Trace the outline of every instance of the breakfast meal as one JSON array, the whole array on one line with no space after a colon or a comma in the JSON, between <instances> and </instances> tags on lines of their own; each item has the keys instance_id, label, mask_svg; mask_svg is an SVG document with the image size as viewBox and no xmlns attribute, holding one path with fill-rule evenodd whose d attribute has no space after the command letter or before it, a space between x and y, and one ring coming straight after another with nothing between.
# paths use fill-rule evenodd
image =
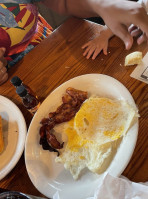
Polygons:
<instances>
[{"instance_id":1,"label":"breakfast meal","mask_svg":"<svg viewBox=\"0 0 148 199\"><path fill-rule=\"evenodd\" d=\"M108 167L115 154L121 140L120 140L127 132L133 120L137 115L137 111L124 101L120 100L113 100L106 98L89 97L82 105L80 109L72 120L66 125L65 129L65 133L68 138L67 144L64 149L61 153L59 157L56 157L55 161L58 162L63 163L65 168L70 171L74 179L78 179L80 173L84 168L88 168L92 172L99 174L105 171Z\"/></svg>"},{"instance_id":2,"label":"breakfast meal","mask_svg":"<svg viewBox=\"0 0 148 199\"><path fill-rule=\"evenodd\" d=\"M135 52L128 54L125 58L125 66L133 65L138 64L140 64L142 60L142 52L136 51Z\"/></svg>"},{"instance_id":3,"label":"breakfast meal","mask_svg":"<svg viewBox=\"0 0 148 199\"><path fill-rule=\"evenodd\" d=\"M0 115L0 152L1 154L4 148L4 142L3 138L2 125L2 117Z\"/></svg>"},{"instance_id":4,"label":"breakfast meal","mask_svg":"<svg viewBox=\"0 0 148 199\"><path fill-rule=\"evenodd\" d=\"M121 141L126 134L134 119L138 117L137 110L130 105L125 101L106 98L96 97L88 97L86 92L77 90L72 88L68 88L65 94L62 99L63 103L55 112L49 113L49 118L44 118L41 122L42 126L40 129L40 142L42 145L43 149L58 152L58 156L55 158L55 162L59 163L63 163L65 168L69 170L75 180L79 178L81 172L85 167L89 170L94 173L101 174L107 169L116 153ZM53 133L51 133L51 129L55 127L55 125L60 123L65 122L63 133L66 135L67 139L65 143L60 144ZM51 147L50 150L47 146L47 143ZM53 143L57 143L54 145Z\"/></svg>"}]
</instances>

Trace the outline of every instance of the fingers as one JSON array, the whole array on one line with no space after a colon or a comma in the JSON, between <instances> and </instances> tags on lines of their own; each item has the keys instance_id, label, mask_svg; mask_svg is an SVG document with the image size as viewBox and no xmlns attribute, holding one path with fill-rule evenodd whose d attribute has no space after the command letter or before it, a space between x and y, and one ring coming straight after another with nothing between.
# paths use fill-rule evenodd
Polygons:
<instances>
[{"instance_id":1,"label":"fingers","mask_svg":"<svg viewBox=\"0 0 148 199\"><path fill-rule=\"evenodd\" d=\"M138 27L133 24L129 26L128 29L129 34L130 33L134 30L138 28Z\"/></svg>"},{"instance_id":2,"label":"fingers","mask_svg":"<svg viewBox=\"0 0 148 199\"><path fill-rule=\"evenodd\" d=\"M133 38L132 37L128 31L126 26L120 24L116 27L116 31L115 34L124 42L125 46L125 47L128 51L132 46L133 42Z\"/></svg>"},{"instance_id":3,"label":"fingers","mask_svg":"<svg viewBox=\"0 0 148 199\"><path fill-rule=\"evenodd\" d=\"M98 47L90 47L92 48L87 48L83 54L85 57L86 55L87 60L88 59L92 56L92 60L94 60L102 50L102 48ZM103 48L103 52L106 56L107 54L107 50L108 46L107 45Z\"/></svg>"},{"instance_id":4,"label":"fingers","mask_svg":"<svg viewBox=\"0 0 148 199\"><path fill-rule=\"evenodd\" d=\"M134 24L139 27L139 29L143 30L142 31L142 33L143 31L148 39L148 25L147 24L148 20L148 16L144 8L141 8L139 12L139 16L138 14L137 17L134 18L135 22L133 21Z\"/></svg>"},{"instance_id":5,"label":"fingers","mask_svg":"<svg viewBox=\"0 0 148 199\"><path fill-rule=\"evenodd\" d=\"M5 74L7 71L6 67L4 66L0 63L0 75L3 74Z\"/></svg>"},{"instance_id":6,"label":"fingers","mask_svg":"<svg viewBox=\"0 0 148 199\"><path fill-rule=\"evenodd\" d=\"M131 36L134 37L136 37L142 34L142 31L138 28L136 29L131 32Z\"/></svg>"},{"instance_id":7,"label":"fingers","mask_svg":"<svg viewBox=\"0 0 148 199\"><path fill-rule=\"evenodd\" d=\"M6 49L2 47L1 49L0 47L0 58L4 56Z\"/></svg>"},{"instance_id":8,"label":"fingers","mask_svg":"<svg viewBox=\"0 0 148 199\"><path fill-rule=\"evenodd\" d=\"M5 66L3 66L0 62L0 81L7 72L7 70Z\"/></svg>"},{"instance_id":9,"label":"fingers","mask_svg":"<svg viewBox=\"0 0 148 199\"><path fill-rule=\"evenodd\" d=\"M103 51L104 55L108 55L107 54L108 45L106 45L103 49Z\"/></svg>"},{"instance_id":10,"label":"fingers","mask_svg":"<svg viewBox=\"0 0 148 199\"><path fill-rule=\"evenodd\" d=\"M1 79L0 80L0 85L1 85L5 82L7 81L8 77L8 73L5 73Z\"/></svg>"},{"instance_id":11,"label":"fingers","mask_svg":"<svg viewBox=\"0 0 148 199\"><path fill-rule=\"evenodd\" d=\"M93 61L101 51L101 49L100 48L96 48L92 57Z\"/></svg>"},{"instance_id":12,"label":"fingers","mask_svg":"<svg viewBox=\"0 0 148 199\"><path fill-rule=\"evenodd\" d=\"M87 43L82 46L82 50L84 48L86 48L83 54L84 57L85 55L88 60L92 55L92 57L93 61L102 50L104 51L102 52L106 55L107 55L108 43L108 38L107 40L103 40L103 42L99 40L94 41L96 40L92 41L94 42L91 41Z\"/></svg>"},{"instance_id":13,"label":"fingers","mask_svg":"<svg viewBox=\"0 0 148 199\"><path fill-rule=\"evenodd\" d=\"M143 33L137 40L137 42L139 45L148 40L147 39L147 38L145 34Z\"/></svg>"},{"instance_id":14,"label":"fingers","mask_svg":"<svg viewBox=\"0 0 148 199\"><path fill-rule=\"evenodd\" d=\"M142 44L143 42L147 41L148 37L147 39L146 34L141 31L141 29L140 29L136 26L134 26L133 24L128 28L130 29L128 29L132 37L138 37L137 41L138 45Z\"/></svg>"},{"instance_id":15,"label":"fingers","mask_svg":"<svg viewBox=\"0 0 148 199\"><path fill-rule=\"evenodd\" d=\"M132 24L129 28L130 29L128 29L132 37L138 37L137 41L138 45L142 44L143 42L147 41L148 37L147 39L146 34L141 31L142 30Z\"/></svg>"},{"instance_id":16,"label":"fingers","mask_svg":"<svg viewBox=\"0 0 148 199\"><path fill-rule=\"evenodd\" d=\"M1 65L6 66L7 65L7 61L4 56L6 49L4 48L0 48L0 68L1 66Z\"/></svg>"},{"instance_id":17,"label":"fingers","mask_svg":"<svg viewBox=\"0 0 148 199\"><path fill-rule=\"evenodd\" d=\"M128 31L131 35L132 37L136 37L142 34L142 32L138 27L133 24L128 28Z\"/></svg>"},{"instance_id":18,"label":"fingers","mask_svg":"<svg viewBox=\"0 0 148 199\"><path fill-rule=\"evenodd\" d=\"M148 16L144 8L144 6L143 8L140 4L139 6L140 6L137 11L137 12L134 13L137 15L133 15L132 14L131 19L133 23L128 29L128 30L131 34L132 37L134 37L140 36L138 39L137 42L139 44L144 43L142 42L148 39L148 23L147 25L148 20ZM145 35L141 36L140 35L143 33L145 33ZM133 25L134 24L136 25Z\"/></svg>"},{"instance_id":19,"label":"fingers","mask_svg":"<svg viewBox=\"0 0 148 199\"><path fill-rule=\"evenodd\" d=\"M91 48L90 46L88 47L87 47L83 54L83 56L86 56Z\"/></svg>"},{"instance_id":20,"label":"fingers","mask_svg":"<svg viewBox=\"0 0 148 199\"><path fill-rule=\"evenodd\" d=\"M4 57L0 59L0 67L3 66L5 66L6 68L7 62L7 61Z\"/></svg>"},{"instance_id":21,"label":"fingers","mask_svg":"<svg viewBox=\"0 0 148 199\"><path fill-rule=\"evenodd\" d=\"M82 46L82 50L83 49L89 46L90 44L90 42L88 42Z\"/></svg>"},{"instance_id":22,"label":"fingers","mask_svg":"<svg viewBox=\"0 0 148 199\"><path fill-rule=\"evenodd\" d=\"M5 66L2 66L2 63L0 66L0 85L4 83L6 80L7 82L8 76L7 70Z\"/></svg>"},{"instance_id":23,"label":"fingers","mask_svg":"<svg viewBox=\"0 0 148 199\"><path fill-rule=\"evenodd\" d=\"M91 47L93 48L90 48L86 57L88 60L94 52L96 48L95 47Z\"/></svg>"},{"instance_id":24,"label":"fingers","mask_svg":"<svg viewBox=\"0 0 148 199\"><path fill-rule=\"evenodd\" d=\"M93 46L91 42L89 42L85 44L82 46L82 49L86 48L83 54L84 57L85 55L87 59L89 59L95 50L96 47L94 45Z\"/></svg>"},{"instance_id":25,"label":"fingers","mask_svg":"<svg viewBox=\"0 0 148 199\"><path fill-rule=\"evenodd\" d=\"M5 52L6 49L4 48L0 48L0 85L2 85L6 80L7 82L8 76L7 70L5 66L7 65L7 61L4 56Z\"/></svg>"}]
</instances>

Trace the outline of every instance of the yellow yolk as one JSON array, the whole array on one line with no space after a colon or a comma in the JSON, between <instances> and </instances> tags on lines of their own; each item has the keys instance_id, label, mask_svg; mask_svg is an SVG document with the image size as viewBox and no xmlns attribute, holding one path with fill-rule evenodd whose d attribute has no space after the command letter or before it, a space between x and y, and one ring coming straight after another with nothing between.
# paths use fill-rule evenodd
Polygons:
<instances>
[{"instance_id":1,"label":"yellow yolk","mask_svg":"<svg viewBox=\"0 0 148 199\"><path fill-rule=\"evenodd\" d=\"M82 147L88 148L87 147L86 143L87 144L88 143L92 143L93 141L88 140L84 139L80 136L79 136L74 128L74 119L72 119L72 120L68 122L68 126L65 130L65 132L68 138L68 141L66 146L69 150L73 151L77 151Z\"/></svg>"},{"instance_id":2,"label":"yellow yolk","mask_svg":"<svg viewBox=\"0 0 148 199\"><path fill-rule=\"evenodd\" d=\"M90 140L94 140L98 142L99 143L105 143L119 138L125 134L135 114L135 110L134 110L126 103L122 101L113 100L106 98L90 98L84 102L80 109L77 113L74 119L74 127L77 132L77 134L85 139Z\"/></svg>"}]
</instances>

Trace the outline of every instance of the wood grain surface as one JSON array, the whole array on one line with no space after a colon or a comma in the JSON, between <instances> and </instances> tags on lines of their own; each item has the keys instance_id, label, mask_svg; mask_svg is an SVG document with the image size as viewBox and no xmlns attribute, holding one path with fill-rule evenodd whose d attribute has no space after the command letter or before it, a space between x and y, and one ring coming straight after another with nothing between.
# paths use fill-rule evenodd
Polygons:
<instances>
[{"instance_id":1,"label":"wood grain surface","mask_svg":"<svg viewBox=\"0 0 148 199\"><path fill-rule=\"evenodd\" d=\"M121 82L131 93L136 103L140 113L139 124L139 131L137 143L132 157L127 167L123 173L124 176L135 182L143 182L148 181L148 85L130 77L131 72L134 70L135 66L125 67L124 64L125 56L131 52L139 50L142 51L144 56L148 49L146 44L138 46L135 40L132 50L126 51L123 43L118 37L114 37L110 40L109 47L109 52L107 56L102 53L94 60L88 60L82 55L83 51L81 47L84 43L93 38L98 31L98 25L81 19L72 18L68 20L57 29L45 40L30 52L22 61L9 71L9 80L0 87L0 94L12 100L21 110L25 118L28 127L32 118L29 112L23 106L19 97L15 92L15 88L11 85L10 80L14 75L18 75L22 79L24 83L29 85L36 93L42 102L56 87L57 87L66 81L72 78L80 75L92 73L105 74L113 77ZM8 189L22 192L34 195L42 196L33 185L28 176L25 166L24 155L23 155L15 167L5 178L0 181L0 187Z\"/></svg>"}]
</instances>

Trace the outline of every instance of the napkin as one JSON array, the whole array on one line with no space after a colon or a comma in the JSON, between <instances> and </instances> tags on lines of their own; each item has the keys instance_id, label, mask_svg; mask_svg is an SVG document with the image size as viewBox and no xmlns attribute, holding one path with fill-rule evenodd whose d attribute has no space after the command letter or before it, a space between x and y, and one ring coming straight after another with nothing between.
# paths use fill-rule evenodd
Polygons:
<instances>
[{"instance_id":1,"label":"napkin","mask_svg":"<svg viewBox=\"0 0 148 199\"><path fill-rule=\"evenodd\" d=\"M98 186L95 192L93 197L85 198L83 199L148 199L148 182L146 183L135 183L122 176L120 177L114 177L108 173L104 173L99 179ZM58 192L56 192L56 193L53 197L53 199L60 199Z\"/></svg>"}]
</instances>

